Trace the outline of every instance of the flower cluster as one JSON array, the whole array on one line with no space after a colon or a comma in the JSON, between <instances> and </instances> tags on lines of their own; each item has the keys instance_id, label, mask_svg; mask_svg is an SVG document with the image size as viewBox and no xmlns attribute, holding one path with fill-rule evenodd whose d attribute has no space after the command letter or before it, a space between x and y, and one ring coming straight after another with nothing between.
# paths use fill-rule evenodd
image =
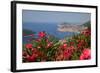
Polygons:
<instances>
[{"instance_id":1,"label":"flower cluster","mask_svg":"<svg viewBox=\"0 0 100 73\"><path fill-rule=\"evenodd\" d=\"M91 30L87 28L87 30L86 28L83 32L82 30L82 34L83 34L88 37L89 36L91 35Z\"/></svg>"},{"instance_id":2,"label":"flower cluster","mask_svg":"<svg viewBox=\"0 0 100 73\"><path fill-rule=\"evenodd\" d=\"M68 39L64 39L66 38L60 40L55 37L51 37L43 31L42 33L42 31L38 33L38 37L37 38L30 41L30 43L24 44L23 45L23 50L22 54L23 62L34 62L49 61L57 61L72 60L87 60L91 58L91 46L90 48L91 44L90 46L91 42L91 30L87 28L87 29L84 30L79 34L73 36Z\"/></svg>"},{"instance_id":3,"label":"flower cluster","mask_svg":"<svg viewBox=\"0 0 100 73\"><path fill-rule=\"evenodd\" d=\"M80 60L89 59L91 58L91 50L87 48L83 50L81 55L80 56Z\"/></svg>"}]
</instances>

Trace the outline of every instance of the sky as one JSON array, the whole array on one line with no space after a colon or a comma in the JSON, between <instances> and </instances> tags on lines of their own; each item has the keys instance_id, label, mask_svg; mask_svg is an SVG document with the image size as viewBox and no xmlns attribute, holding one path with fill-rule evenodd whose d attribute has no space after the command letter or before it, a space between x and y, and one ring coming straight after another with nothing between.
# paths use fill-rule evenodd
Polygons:
<instances>
[{"instance_id":1,"label":"sky","mask_svg":"<svg viewBox=\"0 0 100 73\"><path fill-rule=\"evenodd\" d=\"M65 12L51 11L44 11L30 10L23 10L22 13L22 19L23 23L32 23L36 22L41 23L66 23L64 22L69 23L84 23L90 20L91 16L91 14L90 13L86 13L72 12Z\"/></svg>"}]
</instances>

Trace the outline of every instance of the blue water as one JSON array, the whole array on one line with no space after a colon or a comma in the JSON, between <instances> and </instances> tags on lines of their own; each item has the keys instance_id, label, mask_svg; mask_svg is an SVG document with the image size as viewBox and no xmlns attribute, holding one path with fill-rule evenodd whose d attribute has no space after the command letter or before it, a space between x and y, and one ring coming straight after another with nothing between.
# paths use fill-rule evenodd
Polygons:
<instances>
[{"instance_id":1,"label":"blue water","mask_svg":"<svg viewBox=\"0 0 100 73\"><path fill-rule=\"evenodd\" d=\"M60 39L61 39L67 36L71 36L75 33L71 32L61 32L57 31L58 25L58 23L23 23L23 29L27 29L30 30L37 33L35 35L37 36L39 32L44 31L50 34L51 35L52 35ZM25 43L28 39L29 39L33 38L29 36L30 37L23 37Z\"/></svg>"}]
</instances>

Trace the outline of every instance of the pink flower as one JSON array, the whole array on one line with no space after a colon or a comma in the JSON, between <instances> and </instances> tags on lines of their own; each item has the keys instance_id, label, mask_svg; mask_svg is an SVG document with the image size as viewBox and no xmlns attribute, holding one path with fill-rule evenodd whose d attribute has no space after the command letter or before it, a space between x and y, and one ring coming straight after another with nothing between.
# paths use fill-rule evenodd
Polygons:
<instances>
[{"instance_id":1,"label":"pink flower","mask_svg":"<svg viewBox=\"0 0 100 73\"><path fill-rule=\"evenodd\" d=\"M82 30L82 35L83 33L86 37L87 36L91 35L91 30L87 28L87 30L86 28L83 32Z\"/></svg>"},{"instance_id":2,"label":"pink flower","mask_svg":"<svg viewBox=\"0 0 100 73\"><path fill-rule=\"evenodd\" d=\"M45 37L46 35L46 33L44 32L39 32L38 36L41 38Z\"/></svg>"},{"instance_id":3,"label":"pink flower","mask_svg":"<svg viewBox=\"0 0 100 73\"><path fill-rule=\"evenodd\" d=\"M23 58L24 56L25 58L28 54L24 51L22 53Z\"/></svg>"},{"instance_id":4,"label":"pink flower","mask_svg":"<svg viewBox=\"0 0 100 73\"><path fill-rule=\"evenodd\" d=\"M26 48L30 49L31 47L32 49L32 44L26 44L26 46L25 44Z\"/></svg>"},{"instance_id":5,"label":"pink flower","mask_svg":"<svg viewBox=\"0 0 100 73\"><path fill-rule=\"evenodd\" d=\"M63 47L66 48L67 46L67 44L63 44Z\"/></svg>"},{"instance_id":6,"label":"pink flower","mask_svg":"<svg viewBox=\"0 0 100 73\"><path fill-rule=\"evenodd\" d=\"M37 38L39 39L36 39L37 42L41 42L41 38Z\"/></svg>"},{"instance_id":7,"label":"pink flower","mask_svg":"<svg viewBox=\"0 0 100 73\"><path fill-rule=\"evenodd\" d=\"M74 47L72 46L68 47L67 48L64 52L63 54L66 59L69 59L71 56L74 50Z\"/></svg>"},{"instance_id":8,"label":"pink flower","mask_svg":"<svg viewBox=\"0 0 100 73\"><path fill-rule=\"evenodd\" d=\"M81 54L80 56L80 60L84 60L84 54Z\"/></svg>"},{"instance_id":9,"label":"pink flower","mask_svg":"<svg viewBox=\"0 0 100 73\"><path fill-rule=\"evenodd\" d=\"M66 43L61 46L62 49L66 49L67 48L67 44Z\"/></svg>"},{"instance_id":10,"label":"pink flower","mask_svg":"<svg viewBox=\"0 0 100 73\"><path fill-rule=\"evenodd\" d=\"M83 50L81 55L80 56L80 60L84 60L92 58L91 57L91 50L87 48Z\"/></svg>"},{"instance_id":11,"label":"pink flower","mask_svg":"<svg viewBox=\"0 0 100 73\"><path fill-rule=\"evenodd\" d=\"M36 47L39 49L42 47L38 46Z\"/></svg>"},{"instance_id":12,"label":"pink flower","mask_svg":"<svg viewBox=\"0 0 100 73\"><path fill-rule=\"evenodd\" d=\"M30 62L32 62L36 60L37 56L38 55L34 54L31 56L27 56L27 60Z\"/></svg>"},{"instance_id":13,"label":"pink flower","mask_svg":"<svg viewBox=\"0 0 100 73\"><path fill-rule=\"evenodd\" d=\"M69 49L68 49L66 50L65 50L63 54L65 58L67 58L68 59L71 55L71 53Z\"/></svg>"},{"instance_id":14,"label":"pink flower","mask_svg":"<svg viewBox=\"0 0 100 73\"><path fill-rule=\"evenodd\" d=\"M32 48L32 52L33 54L38 52L39 51L35 48Z\"/></svg>"},{"instance_id":15,"label":"pink flower","mask_svg":"<svg viewBox=\"0 0 100 73\"><path fill-rule=\"evenodd\" d=\"M74 42L70 42L70 45L74 45Z\"/></svg>"},{"instance_id":16,"label":"pink flower","mask_svg":"<svg viewBox=\"0 0 100 73\"><path fill-rule=\"evenodd\" d=\"M84 40L78 40L78 44L77 45L78 49L84 48L82 47L86 44Z\"/></svg>"},{"instance_id":17,"label":"pink flower","mask_svg":"<svg viewBox=\"0 0 100 73\"><path fill-rule=\"evenodd\" d=\"M50 48L53 44L52 42L49 42L46 47L46 48Z\"/></svg>"}]
</instances>

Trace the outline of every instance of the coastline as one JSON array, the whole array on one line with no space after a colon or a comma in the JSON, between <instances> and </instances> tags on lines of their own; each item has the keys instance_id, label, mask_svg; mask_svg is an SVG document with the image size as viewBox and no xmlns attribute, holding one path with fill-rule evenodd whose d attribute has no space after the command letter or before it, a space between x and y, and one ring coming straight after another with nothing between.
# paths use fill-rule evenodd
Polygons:
<instances>
[{"instance_id":1,"label":"coastline","mask_svg":"<svg viewBox=\"0 0 100 73\"><path fill-rule=\"evenodd\" d=\"M88 28L80 25L58 25L58 26L57 30L61 32L80 32L85 29Z\"/></svg>"}]
</instances>

